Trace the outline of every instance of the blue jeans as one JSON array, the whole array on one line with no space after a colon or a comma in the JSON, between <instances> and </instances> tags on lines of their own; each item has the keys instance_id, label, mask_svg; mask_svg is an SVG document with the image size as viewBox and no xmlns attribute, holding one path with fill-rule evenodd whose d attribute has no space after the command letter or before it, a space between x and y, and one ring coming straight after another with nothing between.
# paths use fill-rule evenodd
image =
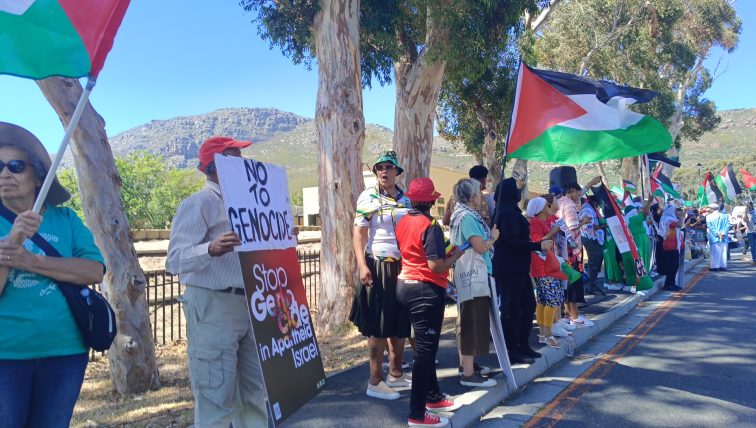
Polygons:
<instances>
[{"instance_id":1,"label":"blue jeans","mask_svg":"<svg viewBox=\"0 0 756 428\"><path fill-rule=\"evenodd\" d=\"M748 238L750 247L750 251L752 256L752 261L756 262L756 232L750 232L747 234Z\"/></svg>"},{"instance_id":2,"label":"blue jeans","mask_svg":"<svg viewBox=\"0 0 756 428\"><path fill-rule=\"evenodd\" d=\"M68 427L83 381L88 359L88 353L74 355L22 360L0 360L0 425L9 428L45 428Z\"/></svg>"}]
</instances>

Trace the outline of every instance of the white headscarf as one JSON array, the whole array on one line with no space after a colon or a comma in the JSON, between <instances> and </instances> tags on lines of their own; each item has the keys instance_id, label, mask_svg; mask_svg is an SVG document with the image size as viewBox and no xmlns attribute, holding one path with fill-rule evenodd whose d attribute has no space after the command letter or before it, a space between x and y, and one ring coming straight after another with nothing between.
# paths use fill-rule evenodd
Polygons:
<instances>
[{"instance_id":1,"label":"white headscarf","mask_svg":"<svg viewBox=\"0 0 756 428\"><path fill-rule=\"evenodd\" d=\"M672 203L668 203L665 207L659 222L659 232L661 237L666 237L669 231L669 225L673 222L679 221L678 217L677 217L675 205Z\"/></svg>"},{"instance_id":2,"label":"white headscarf","mask_svg":"<svg viewBox=\"0 0 756 428\"><path fill-rule=\"evenodd\" d=\"M528 203L526 211L527 217L532 218L541 212L546 207L547 203L546 199L541 197L532 198Z\"/></svg>"}]
</instances>

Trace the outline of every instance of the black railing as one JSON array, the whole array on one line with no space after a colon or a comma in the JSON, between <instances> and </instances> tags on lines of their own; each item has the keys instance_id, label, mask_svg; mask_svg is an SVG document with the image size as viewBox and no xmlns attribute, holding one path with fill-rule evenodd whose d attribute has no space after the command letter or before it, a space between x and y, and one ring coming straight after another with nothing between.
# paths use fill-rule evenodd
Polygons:
<instances>
[{"instance_id":1,"label":"black railing","mask_svg":"<svg viewBox=\"0 0 756 428\"><path fill-rule=\"evenodd\" d=\"M178 276L163 270L145 271L146 283L146 293L153 336L155 343L163 345L186 337L186 323L181 302L179 297L185 290L185 286L180 284ZM303 279L303 283L311 312L316 312L319 294L320 252L316 250L298 251L298 257ZM99 283L95 289L101 290Z\"/></svg>"}]
</instances>

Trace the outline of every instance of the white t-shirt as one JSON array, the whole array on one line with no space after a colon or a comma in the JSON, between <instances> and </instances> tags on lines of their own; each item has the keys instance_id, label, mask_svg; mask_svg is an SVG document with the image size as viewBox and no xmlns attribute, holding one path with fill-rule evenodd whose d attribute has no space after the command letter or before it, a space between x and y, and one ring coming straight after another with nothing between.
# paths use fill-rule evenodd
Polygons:
<instances>
[{"instance_id":1,"label":"white t-shirt","mask_svg":"<svg viewBox=\"0 0 756 428\"><path fill-rule=\"evenodd\" d=\"M401 256L397 243L394 229L401 217L405 215L410 207L410 202L402 190L397 188L399 192L395 200L376 185L363 191L358 200L354 225L362 227L369 227L368 240L366 247L367 252L379 258L390 258L399 260Z\"/></svg>"}]
</instances>

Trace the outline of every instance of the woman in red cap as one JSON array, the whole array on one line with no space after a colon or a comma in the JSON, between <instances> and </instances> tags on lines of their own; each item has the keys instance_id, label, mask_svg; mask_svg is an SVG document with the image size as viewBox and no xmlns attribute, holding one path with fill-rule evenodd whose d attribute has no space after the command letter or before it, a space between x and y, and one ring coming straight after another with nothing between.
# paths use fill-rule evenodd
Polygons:
<instances>
[{"instance_id":1,"label":"woman in red cap","mask_svg":"<svg viewBox=\"0 0 756 428\"><path fill-rule=\"evenodd\" d=\"M430 214L430 210L440 195L429 178L416 178L411 182L405 195L410 199L412 208L396 225L396 236L402 259L402 267L397 286L397 297L400 303L408 309L416 340L415 361L412 371L412 382L408 426L435 427L447 426L448 420L428 412L441 411L450 411L458 409L461 405L440 392L435 369L435 363L444 313L444 299L449 269L463 252L456 251L447 256L444 235L440 226Z\"/></svg>"}]
</instances>

